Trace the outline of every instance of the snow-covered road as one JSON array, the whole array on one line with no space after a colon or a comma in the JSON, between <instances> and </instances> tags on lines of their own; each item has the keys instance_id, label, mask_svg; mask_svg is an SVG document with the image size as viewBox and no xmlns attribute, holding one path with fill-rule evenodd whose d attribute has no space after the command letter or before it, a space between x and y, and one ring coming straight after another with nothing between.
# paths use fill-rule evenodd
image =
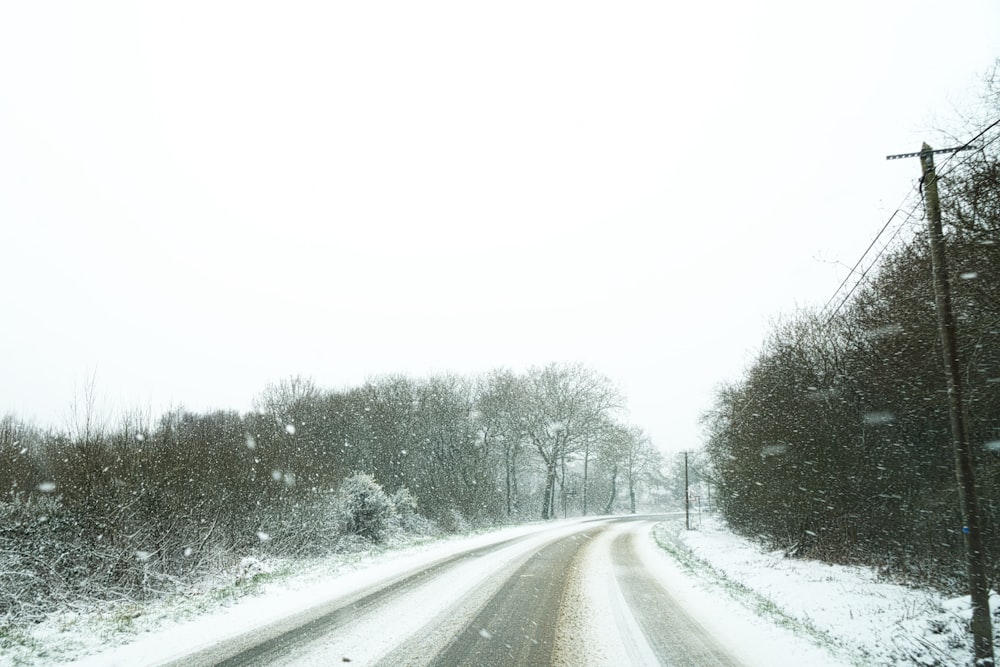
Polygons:
<instances>
[{"instance_id":1,"label":"snow-covered road","mask_svg":"<svg viewBox=\"0 0 1000 667\"><path fill-rule=\"evenodd\" d=\"M216 665L555 665L590 667L613 665L741 665L774 667L806 664L826 667L845 664L811 643L741 607L715 586L694 580L652 537L651 529L679 544L677 535L683 528L683 514L576 519L523 525L379 555L319 577L312 573L270 584L259 594L181 622L157 624L127 644L79 658L74 667L110 667Z\"/></svg>"},{"instance_id":2,"label":"snow-covered road","mask_svg":"<svg viewBox=\"0 0 1000 667\"><path fill-rule=\"evenodd\" d=\"M654 518L603 518L570 524L457 553L388 577L267 626L227 640L166 664L179 665L326 665L336 663L370 665L658 665L662 664L727 665L743 664L667 593L669 586L646 561L663 557L650 548L649 534Z\"/></svg>"}]
</instances>

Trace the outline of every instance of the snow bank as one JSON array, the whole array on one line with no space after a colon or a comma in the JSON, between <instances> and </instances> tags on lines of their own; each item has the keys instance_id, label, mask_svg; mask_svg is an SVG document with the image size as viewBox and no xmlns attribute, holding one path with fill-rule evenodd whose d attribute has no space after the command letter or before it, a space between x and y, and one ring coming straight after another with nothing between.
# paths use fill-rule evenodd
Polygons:
<instances>
[{"instance_id":1,"label":"snow bank","mask_svg":"<svg viewBox=\"0 0 1000 667\"><path fill-rule=\"evenodd\" d=\"M729 532L716 518L706 517L698 530L686 531L672 524L659 527L655 535L662 541L674 535L696 560L686 563L685 569L701 579L701 587L727 591L729 597L780 625L786 626L858 664L875 666L932 665L940 667L973 663L971 636L968 631L972 611L968 597L950 599L932 590L918 589L883 581L873 569L830 565L821 562L787 558L780 552L770 552ZM1000 596L992 595L991 609L1000 607ZM998 623L994 612L995 636ZM684 555L672 554L683 561Z\"/></svg>"}]
</instances>

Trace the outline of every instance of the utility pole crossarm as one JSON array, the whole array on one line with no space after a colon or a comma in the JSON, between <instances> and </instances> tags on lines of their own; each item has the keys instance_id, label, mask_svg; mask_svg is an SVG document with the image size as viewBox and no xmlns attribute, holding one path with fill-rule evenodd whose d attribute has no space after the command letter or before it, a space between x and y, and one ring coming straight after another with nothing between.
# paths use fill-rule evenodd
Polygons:
<instances>
[{"instance_id":1,"label":"utility pole crossarm","mask_svg":"<svg viewBox=\"0 0 1000 667\"><path fill-rule=\"evenodd\" d=\"M953 153L968 150L973 150L978 147L968 145L959 147L942 149L932 149L922 150L918 152L890 155L886 156L886 160L902 159L906 158L921 157L942 153Z\"/></svg>"}]
</instances>

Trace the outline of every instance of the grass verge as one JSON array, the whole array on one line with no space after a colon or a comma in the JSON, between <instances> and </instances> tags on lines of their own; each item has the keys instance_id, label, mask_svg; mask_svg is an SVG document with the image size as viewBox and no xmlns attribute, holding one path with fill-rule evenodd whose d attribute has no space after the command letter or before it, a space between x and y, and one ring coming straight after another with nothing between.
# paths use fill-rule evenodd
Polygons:
<instances>
[{"instance_id":1,"label":"grass verge","mask_svg":"<svg viewBox=\"0 0 1000 667\"><path fill-rule=\"evenodd\" d=\"M671 527L664 522L655 526L652 532L655 543L683 570L695 578L713 588L724 592L733 600L768 621L791 631L798 636L804 637L814 644L841 656L846 648L835 637L815 626L806 618L802 618L789 614L775 601L732 578L709 562L697 556L670 534ZM852 660L856 665L865 665L864 661Z\"/></svg>"}]
</instances>

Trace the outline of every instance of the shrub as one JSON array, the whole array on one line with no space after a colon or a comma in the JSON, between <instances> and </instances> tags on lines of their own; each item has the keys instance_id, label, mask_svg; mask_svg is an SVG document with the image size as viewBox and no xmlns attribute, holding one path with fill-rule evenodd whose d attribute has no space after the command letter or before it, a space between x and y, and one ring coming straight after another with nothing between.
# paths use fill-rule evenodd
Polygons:
<instances>
[{"instance_id":1,"label":"shrub","mask_svg":"<svg viewBox=\"0 0 1000 667\"><path fill-rule=\"evenodd\" d=\"M373 541L379 541L396 512L393 502L371 475L363 473L356 473L343 481L340 490L342 509L342 527L345 532L367 538Z\"/></svg>"},{"instance_id":2,"label":"shrub","mask_svg":"<svg viewBox=\"0 0 1000 667\"><path fill-rule=\"evenodd\" d=\"M13 622L38 620L51 609L53 600L64 603L79 595L87 596L91 593L87 578L87 573L93 570L93 558L77 535L78 530L74 519L57 498L45 496L24 500L16 497L12 503L0 503L0 628Z\"/></svg>"},{"instance_id":3,"label":"shrub","mask_svg":"<svg viewBox=\"0 0 1000 667\"><path fill-rule=\"evenodd\" d=\"M437 533L437 524L418 513L418 499L405 487L400 487L391 497L395 510L395 514L391 522L394 528L407 533L422 535L429 535Z\"/></svg>"}]
</instances>

